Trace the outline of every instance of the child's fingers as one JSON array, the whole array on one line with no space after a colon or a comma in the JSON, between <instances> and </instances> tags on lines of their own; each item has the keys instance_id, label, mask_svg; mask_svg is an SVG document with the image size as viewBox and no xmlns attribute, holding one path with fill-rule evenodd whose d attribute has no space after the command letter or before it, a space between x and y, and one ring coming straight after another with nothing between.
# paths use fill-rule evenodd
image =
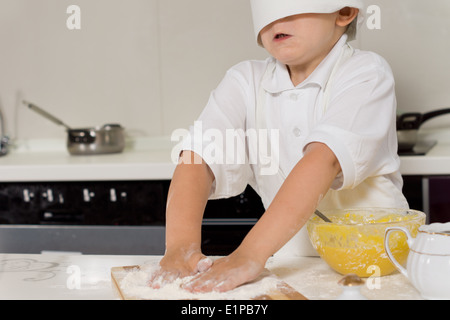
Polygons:
<instances>
[{"instance_id":1,"label":"child's fingers","mask_svg":"<svg viewBox=\"0 0 450 320\"><path fill-rule=\"evenodd\" d=\"M202 273L204 274L200 274L193 279L189 282L184 285L183 288L184 289L191 292L210 292L214 290L214 288L222 282L222 280L216 277L212 277L208 274L206 273Z\"/></svg>"},{"instance_id":2,"label":"child's fingers","mask_svg":"<svg viewBox=\"0 0 450 320\"><path fill-rule=\"evenodd\" d=\"M205 272L210 269L213 264L213 262L210 258L204 257L204 258L200 260L197 264L197 271L201 273L204 272Z\"/></svg>"},{"instance_id":3,"label":"child's fingers","mask_svg":"<svg viewBox=\"0 0 450 320\"><path fill-rule=\"evenodd\" d=\"M159 271L153 274L148 282L148 286L154 289L158 289L171 282L172 282L178 278L178 273L168 272Z\"/></svg>"},{"instance_id":4,"label":"child's fingers","mask_svg":"<svg viewBox=\"0 0 450 320\"><path fill-rule=\"evenodd\" d=\"M151 288L158 289L169 283L175 281L176 279L194 275L197 273L201 273L205 272L210 269L213 264L212 260L204 256L197 262L195 270L191 271L186 267L182 267L170 269L165 268L161 267L151 275L148 284Z\"/></svg>"},{"instance_id":5,"label":"child's fingers","mask_svg":"<svg viewBox=\"0 0 450 320\"><path fill-rule=\"evenodd\" d=\"M212 291L223 292L231 290L245 283L255 279L262 270L263 266L251 260L244 260L234 257L228 257L217 260L213 265L211 265L207 271L200 273L188 283L184 285L185 289L192 292L208 292Z\"/></svg>"}]
</instances>

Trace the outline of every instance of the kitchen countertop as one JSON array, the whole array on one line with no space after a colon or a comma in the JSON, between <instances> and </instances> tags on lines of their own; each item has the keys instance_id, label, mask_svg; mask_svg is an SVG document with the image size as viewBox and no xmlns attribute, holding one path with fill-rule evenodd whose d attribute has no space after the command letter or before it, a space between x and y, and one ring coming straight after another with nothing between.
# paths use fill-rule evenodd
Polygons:
<instances>
[{"instance_id":1,"label":"kitchen countertop","mask_svg":"<svg viewBox=\"0 0 450 320\"><path fill-rule=\"evenodd\" d=\"M424 156L401 156L401 165L400 170L403 175L450 175L450 130L446 129L428 129L426 130L421 130L418 136L419 141L437 141L436 145Z\"/></svg>"},{"instance_id":2,"label":"kitchen countertop","mask_svg":"<svg viewBox=\"0 0 450 320\"><path fill-rule=\"evenodd\" d=\"M127 147L123 153L111 155L85 156L72 156L67 153L64 140L56 140L18 141L7 156L0 158L0 182L31 182L54 181L79 181L170 180L176 165L172 158L173 148L177 146L178 141L172 142L169 137L149 137L128 140ZM439 141L426 156L401 156L401 174L406 175L450 175L450 130L439 129L421 130L418 139Z\"/></svg>"},{"instance_id":3,"label":"kitchen countertop","mask_svg":"<svg viewBox=\"0 0 450 320\"><path fill-rule=\"evenodd\" d=\"M106 155L78 156L71 156L66 149L64 140L42 140L17 142L8 155L0 158L0 182L83 181L100 181L171 180L176 164L171 160L172 149L175 144L169 137L155 137L151 138L143 138L127 141L127 145L123 153Z\"/></svg>"},{"instance_id":4,"label":"kitchen countertop","mask_svg":"<svg viewBox=\"0 0 450 320\"><path fill-rule=\"evenodd\" d=\"M107 300L118 299L112 288L110 273L112 267L123 266L142 265L146 263L157 263L161 257L155 256L101 256L75 255L59 253L48 253L36 255L0 254L0 299L5 300L13 299L28 300ZM324 261L316 257L300 257L302 258L277 259L271 258L267 263L266 267L295 289L311 300L331 300L340 295L341 289L337 283L343 277L330 269ZM370 300L418 300L422 298L404 276L399 273L395 273L389 276L378 278L369 278L361 291Z\"/></svg>"}]
</instances>

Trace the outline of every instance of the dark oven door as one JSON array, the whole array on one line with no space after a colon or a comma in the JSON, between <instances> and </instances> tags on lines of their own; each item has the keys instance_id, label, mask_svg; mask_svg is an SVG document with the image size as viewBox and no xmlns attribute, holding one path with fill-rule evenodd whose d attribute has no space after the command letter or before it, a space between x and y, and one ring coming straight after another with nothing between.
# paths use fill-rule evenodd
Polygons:
<instances>
[{"instance_id":1,"label":"dark oven door","mask_svg":"<svg viewBox=\"0 0 450 320\"><path fill-rule=\"evenodd\" d=\"M0 183L0 253L40 253L44 251L60 251L79 252L86 254L162 255L165 251L165 207L170 181L113 181L109 182L58 182L28 183ZM259 196L249 187L242 195L229 199L209 201L206 207L202 232L202 247L205 253L211 255L221 255L231 253L239 244L264 211Z\"/></svg>"}]
</instances>

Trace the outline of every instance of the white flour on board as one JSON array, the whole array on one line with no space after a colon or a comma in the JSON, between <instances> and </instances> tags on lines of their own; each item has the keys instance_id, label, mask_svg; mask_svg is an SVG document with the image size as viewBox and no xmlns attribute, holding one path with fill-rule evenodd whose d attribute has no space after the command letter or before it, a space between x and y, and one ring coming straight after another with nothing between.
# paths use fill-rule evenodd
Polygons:
<instances>
[{"instance_id":1,"label":"white flour on board","mask_svg":"<svg viewBox=\"0 0 450 320\"><path fill-rule=\"evenodd\" d=\"M178 279L170 283L165 284L159 289L154 289L148 286L148 282L152 274L157 268L157 266L146 265L128 272L121 282L120 287L122 291L126 296L146 300L248 300L274 291L281 282L279 279L272 275L266 275L259 278L255 281L227 292L192 293L180 287L188 282L194 277L189 277Z\"/></svg>"}]
</instances>

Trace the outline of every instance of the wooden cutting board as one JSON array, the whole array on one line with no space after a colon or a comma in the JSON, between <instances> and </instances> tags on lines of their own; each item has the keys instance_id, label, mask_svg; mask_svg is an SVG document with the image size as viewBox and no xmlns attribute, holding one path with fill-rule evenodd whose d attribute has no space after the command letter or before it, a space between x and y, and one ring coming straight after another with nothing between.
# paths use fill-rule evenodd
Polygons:
<instances>
[{"instance_id":1,"label":"wooden cutting board","mask_svg":"<svg viewBox=\"0 0 450 320\"><path fill-rule=\"evenodd\" d=\"M251 300L308 300L303 295L298 292L286 283L280 280L280 284L276 290L267 293L253 299ZM143 300L138 297L127 296L121 289L121 282L129 272L138 271L141 268L138 266L124 266L122 267L115 267L111 269L111 275L112 285L113 289L118 297L122 300Z\"/></svg>"}]
</instances>

